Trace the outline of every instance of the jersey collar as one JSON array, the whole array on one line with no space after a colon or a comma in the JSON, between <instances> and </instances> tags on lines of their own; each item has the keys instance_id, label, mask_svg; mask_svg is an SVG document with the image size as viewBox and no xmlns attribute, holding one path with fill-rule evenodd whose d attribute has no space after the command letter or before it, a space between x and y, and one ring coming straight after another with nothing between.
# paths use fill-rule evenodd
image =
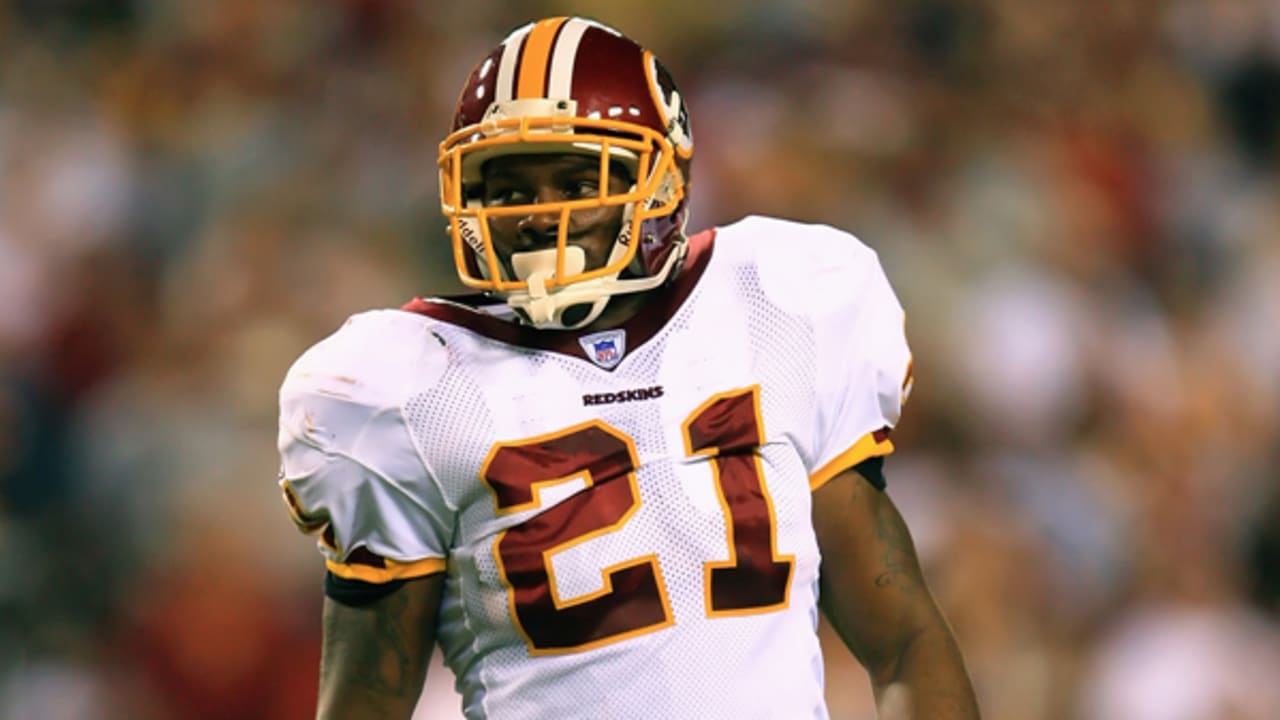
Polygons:
<instances>
[{"instance_id":1,"label":"jersey collar","mask_svg":"<svg viewBox=\"0 0 1280 720\"><path fill-rule=\"evenodd\" d=\"M483 294L457 296L416 298L402 306L402 310L420 314L467 329L480 335L512 345L555 352L591 361L579 340L585 333L574 330L539 330L494 316L480 308L492 304L492 300ZM625 331L630 349L638 348L663 328L692 292L705 270L713 251L715 234L713 228L690 237L688 255L680 272L670 284L653 292L654 296L640 312L617 327Z\"/></svg>"}]
</instances>

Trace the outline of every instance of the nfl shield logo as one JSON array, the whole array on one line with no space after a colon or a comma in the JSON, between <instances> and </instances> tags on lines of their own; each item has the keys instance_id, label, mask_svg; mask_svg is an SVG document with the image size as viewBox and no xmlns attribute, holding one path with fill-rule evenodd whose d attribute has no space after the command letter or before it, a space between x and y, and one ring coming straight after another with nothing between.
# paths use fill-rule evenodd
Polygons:
<instances>
[{"instance_id":1,"label":"nfl shield logo","mask_svg":"<svg viewBox=\"0 0 1280 720\"><path fill-rule=\"evenodd\" d=\"M588 358L597 365L605 369L611 369L619 363L625 354L625 331L621 329L614 329L582 337L578 340Z\"/></svg>"},{"instance_id":2,"label":"nfl shield logo","mask_svg":"<svg viewBox=\"0 0 1280 720\"><path fill-rule=\"evenodd\" d=\"M603 340L593 343L593 347L595 354L595 360L598 364L605 365L616 361L619 356L615 342L610 339L608 340Z\"/></svg>"}]
</instances>

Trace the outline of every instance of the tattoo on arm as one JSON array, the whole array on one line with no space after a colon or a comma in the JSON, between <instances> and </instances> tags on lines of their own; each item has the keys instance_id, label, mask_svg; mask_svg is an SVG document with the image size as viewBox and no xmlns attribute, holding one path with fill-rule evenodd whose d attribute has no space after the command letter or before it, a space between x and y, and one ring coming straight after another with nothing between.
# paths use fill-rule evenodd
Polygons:
<instances>
[{"instance_id":1,"label":"tattoo on arm","mask_svg":"<svg viewBox=\"0 0 1280 720\"><path fill-rule=\"evenodd\" d=\"M380 694L402 695L413 687L411 672L415 664L404 636L404 615L409 603L403 595L394 594L372 607L371 638L350 637L367 630L348 625L338 626L338 641L354 650L347 660L347 680L352 684Z\"/></svg>"},{"instance_id":2,"label":"tattoo on arm","mask_svg":"<svg viewBox=\"0 0 1280 720\"><path fill-rule=\"evenodd\" d=\"M871 676L881 717L905 717L902 702L909 699L911 717L935 720L977 720L978 714L974 693L952 633L934 601L924 578L909 529L889 496L872 487L854 471L831 480L815 493L814 511L815 529L823 556L820 602L828 619Z\"/></svg>"},{"instance_id":3,"label":"tattoo on arm","mask_svg":"<svg viewBox=\"0 0 1280 720\"><path fill-rule=\"evenodd\" d=\"M885 502L878 503L875 512L875 531L881 547L880 559L883 569L875 578L875 585L879 588L895 587L899 592L912 593L919 591L922 586L918 563L915 558L915 550L908 530L902 518L892 504Z\"/></svg>"},{"instance_id":4,"label":"tattoo on arm","mask_svg":"<svg viewBox=\"0 0 1280 720\"><path fill-rule=\"evenodd\" d=\"M403 586L367 605L350 606L326 597L324 613L324 633L318 718L410 718L425 679L426 665L434 644L434 625L443 574L407 581Z\"/></svg>"}]
</instances>

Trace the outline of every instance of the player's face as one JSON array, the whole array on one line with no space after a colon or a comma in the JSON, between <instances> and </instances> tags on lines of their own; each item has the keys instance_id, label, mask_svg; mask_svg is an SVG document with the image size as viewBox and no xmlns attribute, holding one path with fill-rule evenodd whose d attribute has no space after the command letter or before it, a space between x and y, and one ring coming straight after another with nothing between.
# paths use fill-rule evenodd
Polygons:
<instances>
[{"instance_id":1,"label":"player's face","mask_svg":"<svg viewBox=\"0 0 1280 720\"><path fill-rule=\"evenodd\" d=\"M486 162L483 168L483 200L486 206L495 207L569 201L599 197L604 181L611 196L626 193L632 183L623 169L615 167L602 182L598 159L587 154L503 155ZM555 248L561 219L560 210L491 217L490 226L495 249L508 273L512 272L509 259L513 253ZM624 207L619 205L580 209L570 213L567 242L582 248L586 256L586 269L602 267L621 229Z\"/></svg>"}]
</instances>

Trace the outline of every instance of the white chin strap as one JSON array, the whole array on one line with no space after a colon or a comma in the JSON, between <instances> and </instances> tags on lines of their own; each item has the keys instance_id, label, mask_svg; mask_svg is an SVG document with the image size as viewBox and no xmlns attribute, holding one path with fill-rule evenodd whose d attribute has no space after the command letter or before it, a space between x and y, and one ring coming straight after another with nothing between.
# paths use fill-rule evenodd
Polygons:
<instances>
[{"instance_id":1,"label":"white chin strap","mask_svg":"<svg viewBox=\"0 0 1280 720\"><path fill-rule=\"evenodd\" d=\"M623 280L617 278L617 273L548 290L545 282L555 275L556 248L512 254L510 261L516 277L528 283L528 291L515 291L505 294L506 304L527 314L529 323L540 329L576 329L586 326L598 318L613 295L650 290L662 284L684 253L671 251L661 271L652 276ZM585 269L586 257L582 248L571 245L565 248L565 275L581 273ZM590 303L590 310L583 318L571 324L566 324L563 319L564 312L568 307ZM614 249L618 259L627 249L618 244Z\"/></svg>"}]
</instances>

